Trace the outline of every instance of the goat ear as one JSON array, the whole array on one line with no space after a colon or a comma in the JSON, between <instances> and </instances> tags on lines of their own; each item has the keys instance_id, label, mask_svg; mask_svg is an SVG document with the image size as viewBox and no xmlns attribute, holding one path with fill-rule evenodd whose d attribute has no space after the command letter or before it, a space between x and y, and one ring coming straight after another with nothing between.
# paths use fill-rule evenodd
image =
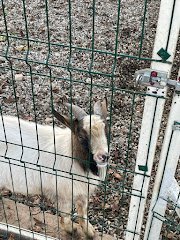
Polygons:
<instances>
[{"instance_id":1,"label":"goat ear","mask_svg":"<svg viewBox=\"0 0 180 240\"><path fill-rule=\"evenodd\" d=\"M69 128L73 131L74 129L74 120L71 121L71 119L58 113L56 110L52 109L52 113L54 116L55 117L63 124Z\"/></svg>"},{"instance_id":2,"label":"goat ear","mask_svg":"<svg viewBox=\"0 0 180 240\"><path fill-rule=\"evenodd\" d=\"M102 116L105 120L107 116L107 99L106 96L102 102L101 101L97 101L94 105L94 114L96 114Z\"/></svg>"},{"instance_id":3,"label":"goat ear","mask_svg":"<svg viewBox=\"0 0 180 240\"><path fill-rule=\"evenodd\" d=\"M102 108L101 106L102 110L102 114L105 120L107 117L107 110L108 106L107 97L105 96L101 104Z\"/></svg>"}]
</instances>

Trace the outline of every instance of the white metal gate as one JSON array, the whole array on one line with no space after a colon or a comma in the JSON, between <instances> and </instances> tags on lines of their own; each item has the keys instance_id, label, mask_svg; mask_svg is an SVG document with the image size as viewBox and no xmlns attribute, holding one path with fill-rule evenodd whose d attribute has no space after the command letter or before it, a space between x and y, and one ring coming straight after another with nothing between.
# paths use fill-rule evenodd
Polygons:
<instances>
[{"instance_id":1,"label":"white metal gate","mask_svg":"<svg viewBox=\"0 0 180 240\"><path fill-rule=\"evenodd\" d=\"M157 173L153 193L149 210L149 214L147 222L146 229L144 236L144 240L152 240L159 239L168 199L174 203L177 214L180 218L180 189L178 183L174 177L180 154L180 71L176 82L174 80L175 90L168 122ZM137 156L135 172L142 173L140 166L147 167L146 176L140 175L138 174L134 176L133 193L141 195L142 193L143 198L141 197L132 196L131 199L126 236L126 240L136 240L140 239L140 234L144 215L144 211L146 202L148 189L155 152L165 101L166 100L158 97L157 102L154 97L148 96L146 98L143 116L141 131ZM153 59L159 59L158 52L160 49L167 50L170 55L170 64L164 63L152 62L151 67L153 70L166 72L168 77L170 76L173 61L176 49L176 44L178 40L180 24L180 17L179 13L180 5L180 1L176 1L162 0L160 10L153 55ZM153 96L162 97L160 96L166 97L167 91L167 83L161 84L160 88L155 87L150 82L146 92ZM150 141L150 147L148 144Z\"/></svg>"}]
</instances>

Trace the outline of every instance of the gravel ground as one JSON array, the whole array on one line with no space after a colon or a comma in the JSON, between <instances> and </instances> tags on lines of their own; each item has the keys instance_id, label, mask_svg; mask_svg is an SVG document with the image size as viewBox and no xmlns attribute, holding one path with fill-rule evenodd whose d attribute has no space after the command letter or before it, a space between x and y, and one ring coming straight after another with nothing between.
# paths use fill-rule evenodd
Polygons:
<instances>
[{"instance_id":1,"label":"gravel ground","mask_svg":"<svg viewBox=\"0 0 180 240\"><path fill-rule=\"evenodd\" d=\"M32 121L36 118L37 122L45 124L52 124L51 107L51 88L52 90L54 107L64 112L59 103L63 97L72 98L74 103L82 107L88 111L92 92L92 100L98 100L106 94L110 103L113 83L114 91L112 109L111 148L111 163L108 176L108 183L105 191L102 186L90 200L89 209L90 220L97 230L101 231L104 224L104 232L123 240L126 227L133 176L144 103L144 96L137 92L145 93L145 87L135 87L133 77L134 73L137 69L149 67L151 61L139 60L118 56L115 68L115 77L112 79L106 75L112 74L114 62L113 52L115 47L117 16L117 0L96 1L95 10L94 33L94 49L111 53L105 54L96 51L92 57L92 52L83 50L92 48L93 5L91 0L71 1L71 39L72 45L83 49L72 48L70 62L69 55L69 18L68 14L69 6L67 1L57 0L49 0L48 9L48 25L47 27L46 3L42 0L26 1L27 33L23 11L23 1L17 1L5 0L5 7L7 27L9 35L18 36L19 39L10 38L8 47L6 38L0 36L0 56L5 54L12 59L8 62L5 58L0 57L0 104L3 114L17 115L17 104L20 117ZM144 0L121 0L121 7L117 52L125 55L138 56L141 37L144 6ZM145 32L141 53L141 57L150 59L155 35L160 0L147 0L147 12L145 20ZM150 197L161 144L163 139L166 122L173 91L169 91L158 144L157 151L149 193ZM178 233L173 229L164 226L160 239L178 239ZM172 77L177 76L178 66L179 42L173 68ZM0 5L0 35L5 33L2 7ZM175 224L179 223L170 205L166 215L173 219ZM52 44L49 50L48 35ZM29 40L29 49L26 39L28 33ZM102 74L90 74L90 70L97 73ZM23 59L28 59L28 65ZM94 85L91 89L91 80ZM13 75L15 82L11 81ZM130 127L131 133L129 142ZM107 192L104 198L104 191ZM67 70L67 66L72 67ZM148 211L148 201L146 212ZM14 97L16 94L17 102ZM132 104L134 97L134 106Z\"/></svg>"}]
</instances>

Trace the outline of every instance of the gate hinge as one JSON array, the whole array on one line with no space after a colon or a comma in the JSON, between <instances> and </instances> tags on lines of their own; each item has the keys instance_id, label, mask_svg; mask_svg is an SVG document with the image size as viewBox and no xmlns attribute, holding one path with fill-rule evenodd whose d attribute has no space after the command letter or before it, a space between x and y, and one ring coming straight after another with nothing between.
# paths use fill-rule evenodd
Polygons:
<instances>
[{"instance_id":1,"label":"gate hinge","mask_svg":"<svg viewBox=\"0 0 180 240\"><path fill-rule=\"evenodd\" d=\"M158 88L163 88L168 85L171 86L175 87L175 90L179 92L180 92L180 80L172 80L168 78L168 73L163 71L156 70L148 68L146 69L142 69L135 72L136 85L138 84L155 87Z\"/></svg>"}]
</instances>

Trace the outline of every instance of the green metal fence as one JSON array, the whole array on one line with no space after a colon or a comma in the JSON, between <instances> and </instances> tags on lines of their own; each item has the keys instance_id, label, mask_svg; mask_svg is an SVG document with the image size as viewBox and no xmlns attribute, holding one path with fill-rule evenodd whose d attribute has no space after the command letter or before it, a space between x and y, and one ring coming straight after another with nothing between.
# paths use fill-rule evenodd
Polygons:
<instances>
[{"instance_id":1,"label":"green metal fence","mask_svg":"<svg viewBox=\"0 0 180 240\"><path fill-rule=\"evenodd\" d=\"M160 1L140 1L114 1L110 0L102 1L88 0L82 1L44 0L25 0L19 1L1 0L0 5L0 106L1 119L4 115L13 115L23 119L53 126L60 124L53 119L52 108L58 109L61 113L66 111L61 105L62 99L66 98L70 103L74 103L84 108L87 112L91 113L94 100L101 99L106 95L108 99L108 122L109 128L108 143L110 147L110 162L105 182L103 182L95 194L89 198L88 215L90 221L102 235L108 234L117 239L123 239L126 229L133 179L135 172L135 162L141 125L145 96L145 88L134 85L133 75L137 69L148 67L152 61L172 64L168 59L168 51L169 37L167 40L166 49L159 49L160 60L151 58L157 23ZM36 232L40 232L48 236L59 237L58 212L55 206L41 196L33 196L29 197L2 189L0 193L1 200L0 215L0 222L4 222L7 226L15 225L19 228L28 228ZM179 234L178 219L172 219L173 229L163 231L163 239L178 239ZM7 227L6 231L0 231L0 238L5 239L17 238L21 239L21 234L17 236L10 234L11 230ZM22 211L30 211L31 219L30 227L27 222L20 220ZM35 210L40 210L42 215L40 220L34 220L36 215ZM57 231L50 229L55 215ZM9 165L14 164L13 159L9 159ZM173 238L168 237L169 232L173 232ZM172 21L169 26L169 35L170 35ZM146 170L141 174L146 176ZM10 209L6 206L11 203ZM76 235L71 237L76 240ZM24 146L22 141L22 151Z\"/></svg>"}]
</instances>

